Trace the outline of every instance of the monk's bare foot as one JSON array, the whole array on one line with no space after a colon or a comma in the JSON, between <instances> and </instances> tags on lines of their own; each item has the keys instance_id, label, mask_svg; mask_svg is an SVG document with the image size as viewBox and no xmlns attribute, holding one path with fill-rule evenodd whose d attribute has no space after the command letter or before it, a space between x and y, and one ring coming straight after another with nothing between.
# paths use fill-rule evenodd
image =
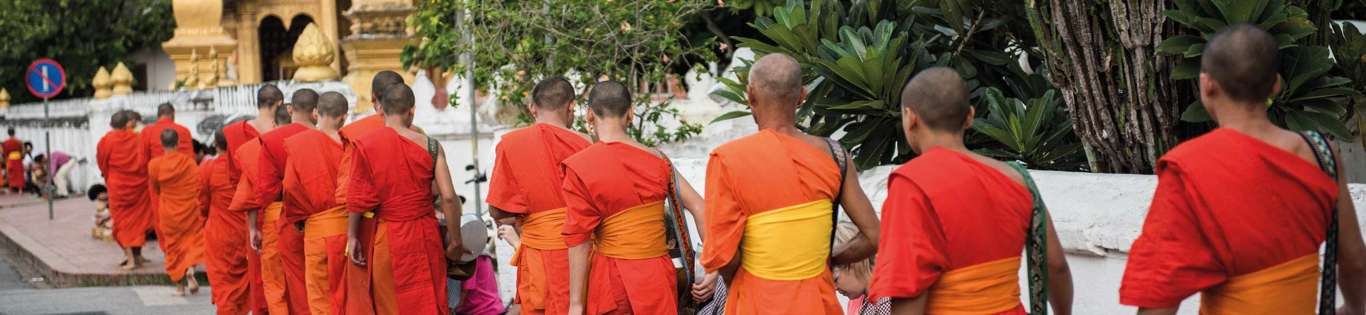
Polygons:
<instances>
[{"instance_id":1,"label":"monk's bare foot","mask_svg":"<svg viewBox=\"0 0 1366 315\"><path fill-rule=\"evenodd\" d=\"M176 291L172 294L175 296L184 296L186 295L185 290L185 286L182 284L177 284Z\"/></svg>"},{"instance_id":2,"label":"monk's bare foot","mask_svg":"<svg viewBox=\"0 0 1366 315\"><path fill-rule=\"evenodd\" d=\"M137 263L140 264L145 264L150 262L150 260L142 256L137 256L136 259Z\"/></svg>"},{"instance_id":3,"label":"monk's bare foot","mask_svg":"<svg viewBox=\"0 0 1366 315\"><path fill-rule=\"evenodd\" d=\"M131 262L121 265L121 268L126 271L129 271L134 270L140 267L142 265L136 260L131 261Z\"/></svg>"},{"instance_id":4,"label":"monk's bare foot","mask_svg":"<svg viewBox=\"0 0 1366 315\"><path fill-rule=\"evenodd\" d=\"M189 268L186 273L187 283L188 281L188 286L190 294L197 294L200 287L195 277L194 268Z\"/></svg>"}]
</instances>

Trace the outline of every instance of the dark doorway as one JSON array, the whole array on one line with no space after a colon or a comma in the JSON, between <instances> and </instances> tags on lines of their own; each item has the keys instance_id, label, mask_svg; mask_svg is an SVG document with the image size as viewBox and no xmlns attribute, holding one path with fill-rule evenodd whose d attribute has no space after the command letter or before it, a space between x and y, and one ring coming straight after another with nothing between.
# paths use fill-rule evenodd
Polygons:
<instances>
[{"instance_id":1,"label":"dark doorway","mask_svg":"<svg viewBox=\"0 0 1366 315\"><path fill-rule=\"evenodd\" d=\"M261 54L260 59L262 67L262 77L265 82L291 79L296 66L292 62L292 47L305 27L313 22L312 18L306 15L298 15L292 18L289 29L285 28L282 20L275 16L268 16L259 24L258 31L259 45Z\"/></svg>"}]
</instances>

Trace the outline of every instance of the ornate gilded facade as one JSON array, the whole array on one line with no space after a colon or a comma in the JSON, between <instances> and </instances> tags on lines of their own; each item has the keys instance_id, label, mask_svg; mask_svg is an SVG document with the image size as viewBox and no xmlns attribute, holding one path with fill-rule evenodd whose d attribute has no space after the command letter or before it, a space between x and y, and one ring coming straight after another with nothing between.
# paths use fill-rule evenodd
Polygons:
<instances>
[{"instance_id":1,"label":"ornate gilded facade","mask_svg":"<svg viewBox=\"0 0 1366 315\"><path fill-rule=\"evenodd\" d=\"M318 81L327 80L344 80L358 96L355 112L364 112L370 109L369 78L378 71L391 70L401 73L411 81L412 73L403 69L398 58L402 49L412 38L405 21L414 11L413 0L173 0L173 11L177 24L173 37L161 46L175 65L176 86L183 89L191 89L279 80Z\"/></svg>"}]
</instances>

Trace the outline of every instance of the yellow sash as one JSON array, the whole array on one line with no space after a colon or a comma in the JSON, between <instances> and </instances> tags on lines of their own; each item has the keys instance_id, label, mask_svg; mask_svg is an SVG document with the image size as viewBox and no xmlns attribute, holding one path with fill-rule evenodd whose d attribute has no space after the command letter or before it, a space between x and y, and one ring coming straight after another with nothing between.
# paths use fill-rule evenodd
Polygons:
<instances>
[{"instance_id":1,"label":"yellow sash","mask_svg":"<svg viewBox=\"0 0 1366 315\"><path fill-rule=\"evenodd\" d=\"M1020 306L1019 296L1018 273L1021 258L1013 257L952 270L944 273L936 283L929 290L927 313L932 314L992 314L1007 311Z\"/></svg>"},{"instance_id":2,"label":"yellow sash","mask_svg":"<svg viewBox=\"0 0 1366 315\"><path fill-rule=\"evenodd\" d=\"M664 206L663 201L651 203L637 206L613 215L604 220L597 230L595 245L596 252L604 256L621 259L646 259L667 255L664 221Z\"/></svg>"},{"instance_id":3,"label":"yellow sash","mask_svg":"<svg viewBox=\"0 0 1366 315\"><path fill-rule=\"evenodd\" d=\"M7 159L11 161L16 160L20 160L22 159L22 155L21 153L17 151L13 151L8 154Z\"/></svg>"},{"instance_id":4,"label":"yellow sash","mask_svg":"<svg viewBox=\"0 0 1366 315\"><path fill-rule=\"evenodd\" d=\"M742 253L741 264L747 272L762 279L775 280L800 280L812 278L820 275L825 271L830 250L830 238L832 230L832 203L828 200L820 200L759 213L748 217L741 246Z\"/></svg>"},{"instance_id":5,"label":"yellow sash","mask_svg":"<svg viewBox=\"0 0 1366 315\"><path fill-rule=\"evenodd\" d=\"M1227 282L1219 286L1203 291L1201 299L1201 314L1213 315L1218 314L1312 314L1317 304L1317 293L1319 276L1318 255L1312 254L1297 259L1258 271L1230 278Z\"/></svg>"},{"instance_id":6,"label":"yellow sash","mask_svg":"<svg viewBox=\"0 0 1366 315\"><path fill-rule=\"evenodd\" d=\"M337 235L346 233L348 216L345 210L345 206L337 206L312 215L306 219L304 227L304 238L324 237Z\"/></svg>"},{"instance_id":7,"label":"yellow sash","mask_svg":"<svg viewBox=\"0 0 1366 315\"><path fill-rule=\"evenodd\" d=\"M566 208L556 209L534 213L526 216L522 226L521 245L540 250L553 250L566 249L567 246L561 233L566 219Z\"/></svg>"}]
</instances>

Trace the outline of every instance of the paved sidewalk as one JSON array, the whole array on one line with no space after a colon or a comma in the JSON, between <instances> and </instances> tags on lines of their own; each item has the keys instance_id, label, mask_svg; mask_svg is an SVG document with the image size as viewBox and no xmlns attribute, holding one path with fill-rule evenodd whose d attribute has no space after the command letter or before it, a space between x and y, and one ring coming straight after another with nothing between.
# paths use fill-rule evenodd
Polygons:
<instances>
[{"instance_id":1,"label":"paved sidewalk","mask_svg":"<svg viewBox=\"0 0 1366 315\"><path fill-rule=\"evenodd\" d=\"M16 263L33 267L40 272L51 287L63 287L159 284L170 284L163 271L164 257L156 242L149 240L143 249L143 254L150 262L133 271L122 270L118 265L122 260L122 250L112 241L98 240L91 237L90 230L93 225L94 204L85 198L75 197L57 201L54 206L54 219L48 220L47 203L29 195L19 196L0 196L0 244L15 253Z\"/></svg>"}]
</instances>

